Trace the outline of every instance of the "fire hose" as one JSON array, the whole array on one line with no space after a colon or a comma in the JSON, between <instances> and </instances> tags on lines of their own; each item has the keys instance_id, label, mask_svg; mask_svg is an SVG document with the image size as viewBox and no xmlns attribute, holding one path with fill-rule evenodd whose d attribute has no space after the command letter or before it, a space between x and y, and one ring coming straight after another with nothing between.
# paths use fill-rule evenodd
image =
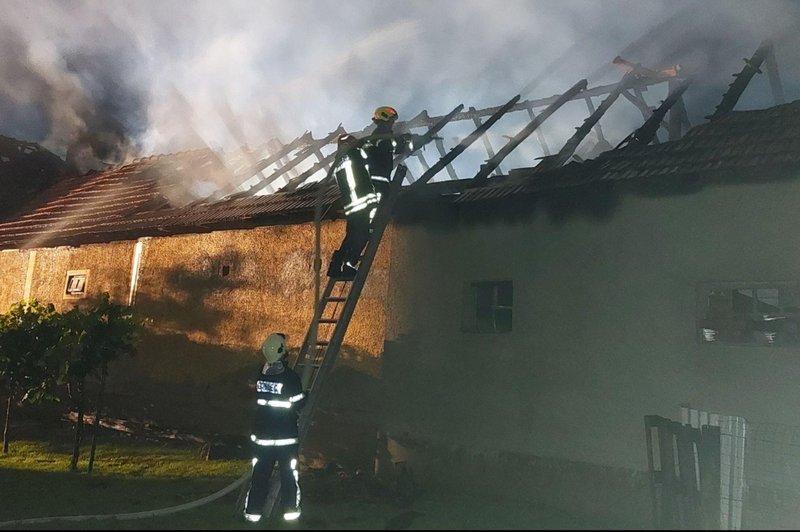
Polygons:
<instances>
[{"instance_id":1,"label":"fire hose","mask_svg":"<svg viewBox=\"0 0 800 532\"><path fill-rule=\"evenodd\" d=\"M251 472L249 470L239 478L227 486L212 494L197 500L170 507L153 510L125 513L89 515L60 516L50 517L31 518L0 522L0 528L47 523L53 521L72 521L77 522L108 519L117 520L131 520L164 516L199 507L223 497L242 485L250 478Z\"/></svg>"}]
</instances>

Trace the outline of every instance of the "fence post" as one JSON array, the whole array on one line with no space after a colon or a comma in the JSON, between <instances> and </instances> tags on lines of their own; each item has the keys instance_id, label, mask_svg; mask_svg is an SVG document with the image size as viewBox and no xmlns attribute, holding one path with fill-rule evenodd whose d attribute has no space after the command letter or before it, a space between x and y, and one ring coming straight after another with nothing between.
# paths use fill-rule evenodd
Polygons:
<instances>
[{"instance_id":1,"label":"fence post","mask_svg":"<svg viewBox=\"0 0 800 532\"><path fill-rule=\"evenodd\" d=\"M720 530L720 478L721 474L720 431L720 426L704 425L701 429L700 445L698 451L700 459L701 503L702 528L709 530Z\"/></svg>"},{"instance_id":2,"label":"fence post","mask_svg":"<svg viewBox=\"0 0 800 532\"><path fill-rule=\"evenodd\" d=\"M720 428L706 425L699 429L655 415L647 415L645 419L646 439L651 486L651 493L653 512L654 529L720 529Z\"/></svg>"}]
</instances>

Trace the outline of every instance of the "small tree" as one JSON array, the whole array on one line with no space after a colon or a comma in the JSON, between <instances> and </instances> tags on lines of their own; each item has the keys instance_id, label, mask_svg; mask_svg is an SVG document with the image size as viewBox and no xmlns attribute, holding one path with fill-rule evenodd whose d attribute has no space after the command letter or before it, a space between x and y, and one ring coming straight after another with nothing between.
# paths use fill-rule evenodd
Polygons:
<instances>
[{"instance_id":1,"label":"small tree","mask_svg":"<svg viewBox=\"0 0 800 532\"><path fill-rule=\"evenodd\" d=\"M83 435L83 423L87 400L86 393L87 378L93 377L99 381L99 389L95 406L95 418L92 447L89 463L89 473L92 469L96 444L97 427L100 421L100 412L110 363L122 356L134 354L139 327L139 322L135 320L131 308L112 303L108 293L102 293L88 310L83 311L77 306L63 314L62 322L63 330L62 344L67 354L66 362L64 366L63 379L67 385L69 396L77 410L78 417L70 466L70 470L76 471Z\"/></svg>"},{"instance_id":2,"label":"small tree","mask_svg":"<svg viewBox=\"0 0 800 532\"><path fill-rule=\"evenodd\" d=\"M44 306L35 299L14 304L6 314L0 314L0 378L6 393L7 399L3 435L3 453L7 454L9 447L9 429L12 404L36 403L44 399L57 399L51 392L58 375L58 362L56 348L58 341L58 316L52 304Z\"/></svg>"}]
</instances>

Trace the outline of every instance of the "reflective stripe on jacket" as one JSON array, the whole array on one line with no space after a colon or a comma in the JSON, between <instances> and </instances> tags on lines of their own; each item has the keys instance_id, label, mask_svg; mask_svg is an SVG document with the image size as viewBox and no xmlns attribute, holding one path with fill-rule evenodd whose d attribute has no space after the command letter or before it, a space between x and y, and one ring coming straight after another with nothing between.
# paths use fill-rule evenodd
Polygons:
<instances>
[{"instance_id":1,"label":"reflective stripe on jacket","mask_svg":"<svg viewBox=\"0 0 800 532\"><path fill-rule=\"evenodd\" d=\"M335 176L345 203L344 208L345 215L360 211L378 203L378 198L371 180L365 157L359 148L352 148L341 156L334 170Z\"/></svg>"},{"instance_id":2,"label":"reflective stripe on jacket","mask_svg":"<svg viewBox=\"0 0 800 532\"><path fill-rule=\"evenodd\" d=\"M306 401L306 395L302 389L301 378L291 369L285 366L282 371L276 373L260 371L256 383L256 407L254 427L250 438L257 444L261 441L276 441L296 439L298 435L298 423L299 413Z\"/></svg>"}]
</instances>

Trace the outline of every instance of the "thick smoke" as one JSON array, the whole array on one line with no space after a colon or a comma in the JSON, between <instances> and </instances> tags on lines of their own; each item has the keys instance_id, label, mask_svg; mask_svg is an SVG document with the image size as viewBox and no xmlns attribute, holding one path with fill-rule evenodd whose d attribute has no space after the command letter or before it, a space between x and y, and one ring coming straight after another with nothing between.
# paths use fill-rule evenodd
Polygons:
<instances>
[{"instance_id":1,"label":"thick smoke","mask_svg":"<svg viewBox=\"0 0 800 532\"><path fill-rule=\"evenodd\" d=\"M146 102L143 91L137 88L138 80L124 80L124 72L132 70L130 62L136 59L128 50L125 33L105 46L66 46L54 40L33 38L26 28L13 26L3 27L0 40L3 52L0 56L0 107L9 120L3 122L4 134L25 140L37 141L59 153L80 172L107 162L117 162L137 148L137 141L146 131Z\"/></svg>"},{"instance_id":2,"label":"thick smoke","mask_svg":"<svg viewBox=\"0 0 800 532\"><path fill-rule=\"evenodd\" d=\"M685 97L693 124L713 109L732 78L764 38L773 38L788 100L797 97L798 61L794 58L800 9L796 3L779 1L555 0L487 2L483 0L376 2L372 0L289 2L280 0L186 1L166 0L2 1L4 17L0 24L0 113L0 134L37 142L69 159L82 170L132 157L204 147L230 151L262 145L274 137L286 142L309 130L319 137L343 124L346 129L359 130L368 124L372 108L387 103L399 108L402 118L410 118L423 109L440 115L460 103L478 108L499 105L518 92L531 99L562 92L583 77L593 84L615 82L623 73L610 64L616 54L654 68L679 63L697 73L699 81ZM548 125L547 133L556 147L586 115L585 106ZM755 81L740 105L771 106L765 77ZM613 142L620 139L642 117L620 119L618 127L603 123Z\"/></svg>"}]
</instances>

